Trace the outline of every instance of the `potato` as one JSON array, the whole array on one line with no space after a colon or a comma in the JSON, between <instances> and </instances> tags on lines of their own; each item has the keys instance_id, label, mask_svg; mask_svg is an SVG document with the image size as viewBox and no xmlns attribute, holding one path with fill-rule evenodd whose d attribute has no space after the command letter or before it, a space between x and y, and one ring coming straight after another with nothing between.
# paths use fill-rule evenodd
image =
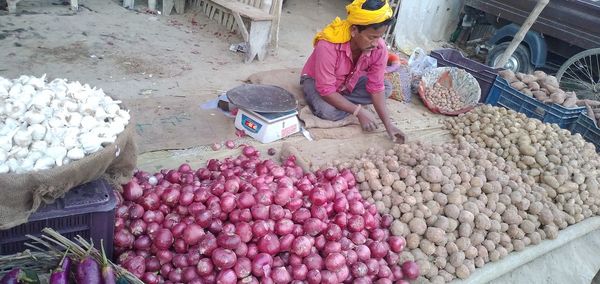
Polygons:
<instances>
[{"instance_id":1,"label":"potato","mask_svg":"<svg viewBox=\"0 0 600 284\"><path fill-rule=\"evenodd\" d=\"M561 91L558 91L553 93L549 96L553 103L559 104L563 104L566 98L566 93L565 93Z\"/></svg>"},{"instance_id":2,"label":"potato","mask_svg":"<svg viewBox=\"0 0 600 284\"><path fill-rule=\"evenodd\" d=\"M535 76L537 80L542 80L546 78L547 76L547 75L544 71L538 70L539 71L534 71L533 76Z\"/></svg>"},{"instance_id":3,"label":"potato","mask_svg":"<svg viewBox=\"0 0 600 284\"><path fill-rule=\"evenodd\" d=\"M470 272L466 265L463 264L463 265L458 266L456 269L456 275L461 279L466 279L470 276Z\"/></svg>"},{"instance_id":4,"label":"potato","mask_svg":"<svg viewBox=\"0 0 600 284\"><path fill-rule=\"evenodd\" d=\"M510 84L510 86L519 91L523 90L523 88L524 90L527 86L528 85L520 81L516 81L518 82L514 82Z\"/></svg>"},{"instance_id":5,"label":"potato","mask_svg":"<svg viewBox=\"0 0 600 284\"><path fill-rule=\"evenodd\" d=\"M537 78L535 76L531 75L527 75L529 74L522 76L522 80L521 81L526 84L528 84L533 83L537 81Z\"/></svg>"},{"instance_id":6,"label":"potato","mask_svg":"<svg viewBox=\"0 0 600 284\"><path fill-rule=\"evenodd\" d=\"M540 90L540 86L537 82L533 81L528 83L527 84L528 88L533 92L535 91L539 91Z\"/></svg>"},{"instance_id":7,"label":"potato","mask_svg":"<svg viewBox=\"0 0 600 284\"><path fill-rule=\"evenodd\" d=\"M440 183L442 180L443 175L441 170L439 167L433 166L428 166L424 168L423 168L420 173L422 178L426 181L432 183Z\"/></svg>"},{"instance_id":8,"label":"potato","mask_svg":"<svg viewBox=\"0 0 600 284\"><path fill-rule=\"evenodd\" d=\"M427 229L427 226L425 220L422 218L413 218L409 223L409 227L411 232L419 235L423 235Z\"/></svg>"}]
</instances>

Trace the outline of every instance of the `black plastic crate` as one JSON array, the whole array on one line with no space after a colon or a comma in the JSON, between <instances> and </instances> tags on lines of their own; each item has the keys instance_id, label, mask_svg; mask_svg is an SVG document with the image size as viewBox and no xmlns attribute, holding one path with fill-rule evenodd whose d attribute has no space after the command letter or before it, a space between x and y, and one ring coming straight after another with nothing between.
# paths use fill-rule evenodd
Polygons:
<instances>
[{"instance_id":1,"label":"black plastic crate","mask_svg":"<svg viewBox=\"0 0 600 284\"><path fill-rule=\"evenodd\" d=\"M545 104L534 98L526 95L511 87L503 78L498 76L487 97L485 103L497 106L501 106L519 112L524 113L526 116L540 120L545 123L553 123L558 124L561 128L568 129L579 117L585 111L585 107L568 108L555 104Z\"/></svg>"},{"instance_id":2,"label":"black plastic crate","mask_svg":"<svg viewBox=\"0 0 600 284\"><path fill-rule=\"evenodd\" d=\"M485 102L488 94L494 83L500 69L496 69L486 65L464 57L458 50L452 49L441 49L432 51L429 55L437 60L438 67L456 67L464 69L477 79L481 89L481 95L480 102Z\"/></svg>"},{"instance_id":3,"label":"black plastic crate","mask_svg":"<svg viewBox=\"0 0 600 284\"><path fill-rule=\"evenodd\" d=\"M113 188L103 178L74 188L51 204L47 204L31 215L27 223L5 230L0 231L0 255L9 255L20 252L26 249L25 242L33 242L26 235L40 236L43 228L48 227L52 228L67 238L72 239L79 235L87 240L91 237L96 248L100 249L100 240L103 239L105 249L108 257L112 258L115 215L117 200Z\"/></svg>"},{"instance_id":4,"label":"black plastic crate","mask_svg":"<svg viewBox=\"0 0 600 284\"><path fill-rule=\"evenodd\" d=\"M582 113L574 123L573 123L569 129L573 134L578 133L587 141L595 145L597 152L600 152L600 130L596 124L593 119Z\"/></svg>"}]
</instances>

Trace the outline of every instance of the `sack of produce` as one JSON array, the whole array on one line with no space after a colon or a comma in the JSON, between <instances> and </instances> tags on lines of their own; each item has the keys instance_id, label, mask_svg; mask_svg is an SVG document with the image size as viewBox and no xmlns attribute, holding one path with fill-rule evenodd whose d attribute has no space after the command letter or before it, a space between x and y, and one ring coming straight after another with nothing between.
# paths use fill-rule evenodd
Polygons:
<instances>
[{"instance_id":1,"label":"sack of produce","mask_svg":"<svg viewBox=\"0 0 600 284\"><path fill-rule=\"evenodd\" d=\"M433 112L448 115L456 115L467 112L478 105L481 94L481 89L476 79L465 70L453 67L442 67L428 70L422 77L418 92L426 107Z\"/></svg>"},{"instance_id":2,"label":"sack of produce","mask_svg":"<svg viewBox=\"0 0 600 284\"><path fill-rule=\"evenodd\" d=\"M36 211L42 202L51 203L75 186L103 177L115 184L126 182L132 175L136 160L136 146L133 140L133 128L128 111L118 105L122 102L114 100L99 89L62 79L56 79L47 83L45 75L40 78L24 76L11 80L0 77L0 197L0 231L26 222L30 214Z\"/></svg>"}]
</instances>

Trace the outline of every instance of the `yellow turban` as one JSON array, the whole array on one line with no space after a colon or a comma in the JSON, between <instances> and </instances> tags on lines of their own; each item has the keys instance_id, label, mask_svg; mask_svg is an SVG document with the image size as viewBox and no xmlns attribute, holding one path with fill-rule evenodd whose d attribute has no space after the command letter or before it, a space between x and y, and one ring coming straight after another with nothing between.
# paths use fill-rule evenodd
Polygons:
<instances>
[{"instance_id":1,"label":"yellow turban","mask_svg":"<svg viewBox=\"0 0 600 284\"><path fill-rule=\"evenodd\" d=\"M337 17L327 26L314 37L313 44L315 44L319 40L325 40L334 43L345 43L351 39L351 34L350 29L352 25L369 25L383 22L393 16L393 12L387 0L385 0L385 4L380 9L371 11L369 10L362 9L362 6L367 0L354 0L352 3L346 6L348 16L344 21Z\"/></svg>"}]
</instances>

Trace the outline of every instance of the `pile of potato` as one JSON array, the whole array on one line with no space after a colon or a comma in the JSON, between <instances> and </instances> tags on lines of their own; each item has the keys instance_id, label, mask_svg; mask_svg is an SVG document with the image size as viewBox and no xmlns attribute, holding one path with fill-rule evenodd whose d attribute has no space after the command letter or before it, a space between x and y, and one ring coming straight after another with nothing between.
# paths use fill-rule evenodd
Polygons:
<instances>
[{"instance_id":1,"label":"pile of potato","mask_svg":"<svg viewBox=\"0 0 600 284\"><path fill-rule=\"evenodd\" d=\"M340 168L351 168L355 174L363 197L376 205L381 214L391 214L395 220L391 227L392 233L407 238L407 249L401 255L401 260L415 260L420 267L422 276L433 283L445 283L457 278L465 279L486 263L500 260L511 252L523 250L526 246L539 244L542 240L556 238L559 230L598 213L600 202L600 184L598 179L600 160L592 144L585 142L580 135L573 135L555 125L548 125L515 112L486 105L447 121L447 126L456 138L455 142L438 145L416 143L397 145L387 150L371 149L354 160L336 164Z\"/></svg>"},{"instance_id":2,"label":"pile of potato","mask_svg":"<svg viewBox=\"0 0 600 284\"><path fill-rule=\"evenodd\" d=\"M535 71L533 75L521 73L515 73L510 70L503 70L498 73L504 79L514 88L526 95L537 99L545 103L554 103L569 108L577 107L577 102L578 100L575 92L566 92L560 89L557 78L542 71Z\"/></svg>"},{"instance_id":3,"label":"pile of potato","mask_svg":"<svg viewBox=\"0 0 600 284\"><path fill-rule=\"evenodd\" d=\"M581 104L586 107L587 116L591 118L593 121L597 123L597 125L600 125L600 101L588 100L584 100L579 102L579 104Z\"/></svg>"},{"instance_id":4,"label":"pile of potato","mask_svg":"<svg viewBox=\"0 0 600 284\"><path fill-rule=\"evenodd\" d=\"M458 95L454 89L446 87L436 82L431 88L427 88L425 92L425 96L427 100L440 109L448 111L456 111L464 108L465 104L462 99L462 97Z\"/></svg>"},{"instance_id":5,"label":"pile of potato","mask_svg":"<svg viewBox=\"0 0 600 284\"><path fill-rule=\"evenodd\" d=\"M555 124L545 124L535 119L530 119L520 113L487 105L465 114L447 121L447 126L454 135L465 138L467 142L477 144L488 149L492 152L505 159L508 165L518 168L527 176L528 182L543 188L549 198L555 202L558 208L566 213L564 220L558 225L562 228L597 214L600 206L600 159L593 144L586 142L579 134L573 135L567 130L562 129Z\"/></svg>"},{"instance_id":6,"label":"pile of potato","mask_svg":"<svg viewBox=\"0 0 600 284\"><path fill-rule=\"evenodd\" d=\"M340 168L351 166L360 185L361 195L370 202L374 203L382 214L391 214L395 219L391 227L392 234L406 237L408 249L401 255L401 260L416 260L423 276L434 283L445 283L457 278L466 279L477 268L491 261L497 261L513 251L520 251L527 245L536 244L547 238L556 239L559 228L565 226L564 215L551 200L542 187L537 186L517 169L512 167L502 158L461 138L459 143L450 143L439 146L416 144L395 145L393 149L382 151L370 150L355 161L339 164Z\"/></svg>"}]
</instances>

